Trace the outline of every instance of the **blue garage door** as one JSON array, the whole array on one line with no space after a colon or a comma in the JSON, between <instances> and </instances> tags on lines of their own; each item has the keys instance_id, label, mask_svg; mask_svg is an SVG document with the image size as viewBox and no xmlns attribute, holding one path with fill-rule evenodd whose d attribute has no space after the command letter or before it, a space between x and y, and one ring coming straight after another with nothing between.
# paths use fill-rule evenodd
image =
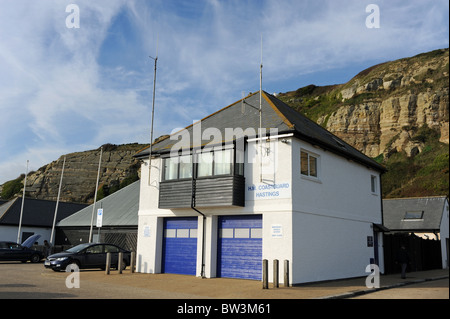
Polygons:
<instances>
[{"instance_id":1,"label":"blue garage door","mask_svg":"<svg viewBox=\"0 0 450 319\"><path fill-rule=\"evenodd\" d=\"M198 220L195 216L191 218L164 218L164 225L163 253L162 260L162 272L167 273L192 275L196 275L197 249L197 228Z\"/></svg>"},{"instance_id":2,"label":"blue garage door","mask_svg":"<svg viewBox=\"0 0 450 319\"><path fill-rule=\"evenodd\" d=\"M223 277L249 279L262 280L262 215L249 215L247 216L223 216L219 218L218 261L218 265L217 269L218 277Z\"/></svg>"}]
</instances>

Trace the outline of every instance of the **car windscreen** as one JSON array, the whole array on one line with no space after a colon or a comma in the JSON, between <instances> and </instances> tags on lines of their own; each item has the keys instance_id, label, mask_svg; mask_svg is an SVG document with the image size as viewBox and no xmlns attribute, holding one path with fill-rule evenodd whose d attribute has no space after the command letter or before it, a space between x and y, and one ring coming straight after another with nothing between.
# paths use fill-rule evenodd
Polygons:
<instances>
[{"instance_id":1,"label":"car windscreen","mask_svg":"<svg viewBox=\"0 0 450 319\"><path fill-rule=\"evenodd\" d=\"M84 243L86 244L82 244L78 245L66 250L66 252L76 253L79 252L89 246L91 245L88 243Z\"/></svg>"}]
</instances>

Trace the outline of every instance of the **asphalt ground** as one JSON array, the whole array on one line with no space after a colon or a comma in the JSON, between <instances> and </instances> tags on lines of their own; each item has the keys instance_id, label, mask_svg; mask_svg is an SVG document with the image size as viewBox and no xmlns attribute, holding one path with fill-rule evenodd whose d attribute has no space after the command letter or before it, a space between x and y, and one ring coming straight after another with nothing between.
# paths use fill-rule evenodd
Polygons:
<instances>
[{"instance_id":1,"label":"asphalt ground","mask_svg":"<svg viewBox=\"0 0 450 319\"><path fill-rule=\"evenodd\" d=\"M401 279L399 274L387 275L380 275L379 288L366 288L366 277L306 284L292 287L284 287L274 288L269 282L269 289L262 289L262 283L258 281L222 278L203 279L198 277L181 275L165 274L152 274L132 273L128 268L121 274L113 269L108 276L102 270L82 270L78 273L55 272L49 269L45 269L42 263L37 264L8 262L0 262L0 299L135 299L181 299L185 300L202 299L246 299L250 300L303 299L337 299L360 298L367 296L375 297L379 293L398 288L421 284L425 293L427 287L431 288L435 281L440 281L439 292L430 298L449 299L449 290L448 286L449 270L445 269L407 273L407 279ZM427 294L417 294L406 298L427 299ZM397 299L394 295L382 298ZM79 288L75 287L75 283L79 283Z\"/></svg>"}]
</instances>

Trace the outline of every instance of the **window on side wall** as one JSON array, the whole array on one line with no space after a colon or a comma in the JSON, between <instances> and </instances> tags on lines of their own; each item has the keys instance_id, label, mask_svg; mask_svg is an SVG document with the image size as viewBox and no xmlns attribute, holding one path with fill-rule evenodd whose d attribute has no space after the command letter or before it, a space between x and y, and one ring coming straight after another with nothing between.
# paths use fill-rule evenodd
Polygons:
<instances>
[{"instance_id":1,"label":"window on side wall","mask_svg":"<svg viewBox=\"0 0 450 319\"><path fill-rule=\"evenodd\" d=\"M301 150L301 156L300 160L301 164L301 174L304 176L312 177L314 178L318 178L318 156L304 150Z\"/></svg>"},{"instance_id":2,"label":"window on side wall","mask_svg":"<svg viewBox=\"0 0 450 319\"><path fill-rule=\"evenodd\" d=\"M375 175L371 175L371 190L372 194L377 194L377 188L378 190L377 183L377 177Z\"/></svg>"}]
</instances>

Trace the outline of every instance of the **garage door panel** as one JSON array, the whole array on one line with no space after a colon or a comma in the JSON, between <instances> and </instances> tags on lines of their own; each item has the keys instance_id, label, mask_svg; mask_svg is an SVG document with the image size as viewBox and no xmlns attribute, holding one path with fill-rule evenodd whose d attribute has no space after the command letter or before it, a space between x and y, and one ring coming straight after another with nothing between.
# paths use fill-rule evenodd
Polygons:
<instances>
[{"instance_id":1,"label":"garage door panel","mask_svg":"<svg viewBox=\"0 0 450 319\"><path fill-rule=\"evenodd\" d=\"M196 275L197 249L197 217L191 218L165 218L164 223L163 258L162 263L162 270L164 273L168 273L192 275Z\"/></svg>"},{"instance_id":2,"label":"garage door panel","mask_svg":"<svg viewBox=\"0 0 450 319\"><path fill-rule=\"evenodd\" d=\"M262 215L253 215L251 216L223 216L219 218L218 262L218 267L217 271L219 277L225 277L262 280L262 240L261 236L262 226Z\"/></svg>"}]
</instances>

